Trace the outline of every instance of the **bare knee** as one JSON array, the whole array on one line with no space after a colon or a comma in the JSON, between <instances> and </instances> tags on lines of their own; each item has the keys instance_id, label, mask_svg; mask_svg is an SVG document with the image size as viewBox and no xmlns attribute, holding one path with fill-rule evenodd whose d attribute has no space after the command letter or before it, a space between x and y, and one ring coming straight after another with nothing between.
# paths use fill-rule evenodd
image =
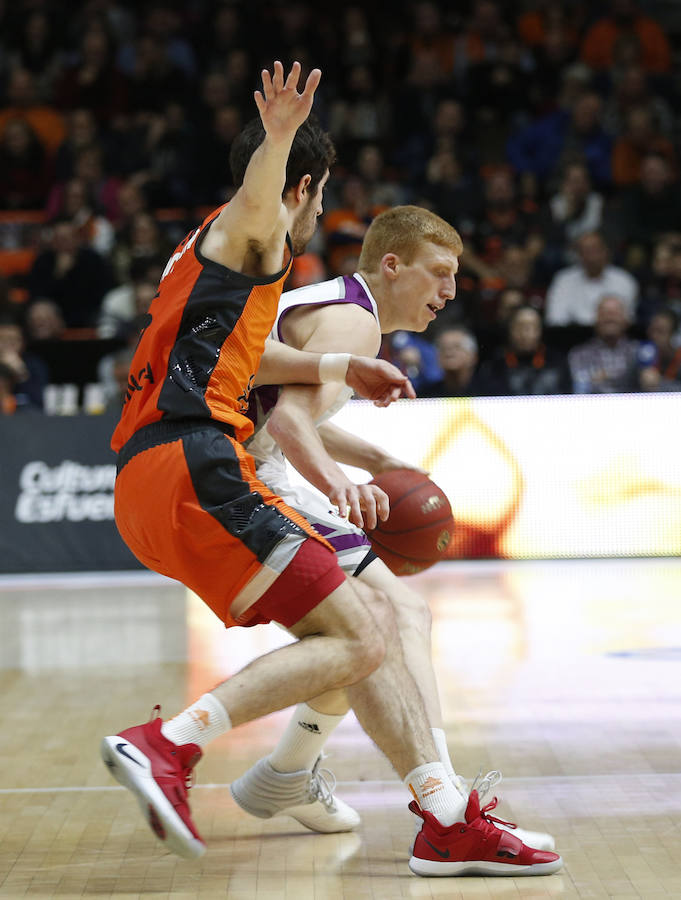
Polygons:
<instances>
[{"instance_id":1,"label":"bare knee","mask_svg":"<svg viewBox=\"0 0 681 900\"><path fill-rule=\"evenodd\" d=\"M372 589L347 581L310 613L289 629L297 638L323 636L334 640L333 665L338 677L336 687L348 686L368 676L380 666L386 654L386 634L395 616L387 597ZM327 665L332 665L331 660L327 658Z\"/></svg>"}]
</instances>

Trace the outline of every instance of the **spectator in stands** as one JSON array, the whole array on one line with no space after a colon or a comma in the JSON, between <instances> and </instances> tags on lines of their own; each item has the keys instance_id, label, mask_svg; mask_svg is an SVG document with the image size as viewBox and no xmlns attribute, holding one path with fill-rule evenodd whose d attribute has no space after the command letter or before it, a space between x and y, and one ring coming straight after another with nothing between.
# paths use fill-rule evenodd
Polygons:
<instances>
[{"instance_id":1,"label":"spectator in stands","mask_svg":"<svg viewBox=\"0 0 681 900\"><path fill-rule=\"evenodd\" d=\"M678 181L667 158L652 152L643 159L638 182L620 196L616 205L615 231L623 245L627 246L630 252L635 247L648 256L656 242L667 233L681 232L681 192Z\"/></svg>"},{"instance_id":2,"label":"spectator in stands","mask_svg":"<svg viewBox=\"0 0 681 900\"><path fill-rule=\"evenodd\" d=\"M638 182L641 172L642 161L648 155L652 153L665 157L671 166L675 166L676 160L673 144L669 139L661 134L655 121L653 111L645 106L633 107L627 114L625 131L614 143L612 158L612 181L617 186L629 186Z\"/></svg>"},{"instance_id":3,"label":"spectator in stands","mask_svg":"<svg viewBox=\"0 0 681 900\"><path fill-rule=\"evenodd\" d=\"M430 0L421 0L411 7L412 17L407 39L408 47L408 66L411 70L429 68L435 73L437 82L442 83L452 75L455 56L455 40L450 28L444 20L441 7Z\"/></svg>"},{"instance_id":4,"label":"spectator in stands","mask_svg":"<svg viewBox=\"0 0 681 900\"><path fill-rule=\"evenodd\" d=\"M481 395L492 396L545 395L572 393L572 386L568 366L563 356L544 344L541 316L535 308L523 304L510 314L505 345L492 359L482 363L477 382Z\"/></svg>"},{"instance_id":5,"label":"spectator in stands","mask_svg":"<svg viewBox=\"0 0 681 900\"><path fill-rule=\"evenodd\" d=\"M85 246L90 247L102 256L108 255L113 249L115 237L114 228L108 219L98 213L88 185L81 178L71 178L64 186L61 207L57 213L57 217L69 219L75 227L79 241Z\"/></svg>"},{"instance_id":6,"label":"spectator in stands","mask_svg":"<svg viewBox=\"0 0 681 900\"><path fill-rule=\"evenodd\" d=\"M15 68L11 70L6 91L7 105L0 112L0 136L10 120L20 119L28 123L42 145L48 157L53 155L65 137L65 127L63 118L56 110L40 102L33 77L25 68Z\"/></svg>"},{"instance_id":7,"label":"spectator in stands","mask_svg":"<svg viewBox=\"0 0 681 900\"><path fill-rule=\"evenodd\" d=\"M474 270L476 274L488 277L492 274L491 269L500 262L506 248L516 246L523 248L533 260L542 246L539 218L534 207L525 203L518 195L513 176L507 168L501 168L489 175L484 186L484 203L473 220L458 223L467 250L462 260L462 268Z\"/></svg>"},{"instance_id":8,"label":"spectator in stands","mask_svg":"<svg viewBox=\"0 0 681 900\"><path fill-rule=\"evenodd\" d=\"M604 205L603 196L592 189L591 179L586 165L581 162L572 162L565 166L558 191L550 198L542 229L545 237L545 245L542 255L543 262L552 270L576 261L574 243L584 234L597 231L602 227Z\"/></svg>"},{"instance_id":9,"label":"spectator in stands","mask_svg":"<svg viewBox=\"0 0 681 900\"><path fill-rule=\"evenodd\" d=\"M567 16L565 5L554 0L541 0L541 8L537 10L530 10L520 17L518 24L518 33L522 42L531 47L534 58L534 70L531 78L527 79L528 95L531 110L541 114L555 107L555 98L559 96L564 82L564 76L575 59L577 40L577 29Z\"/></svg>"},{"instance_id":10,"label":"spectator in stands","mask_svg":"<svg viewBox=\"0 0 681 900\"><path fill-rule=\"evenodd\" d=\"M469 65L465 74L465 92L468 106L475 111L476 119L490 119L502 126L504 134L507 130L507 126L515 124L519 116L525 121L528 102L527 91L528 76L534 67L533 57L526 48L516 40L506 27L502 25L502 30L494 48L490 47L493 52L486 58Z\"/></svg>"},{"instance_id":11,"label":"spectator in stands","mask_svg":"<svg viewBox=\"0 0 681 900\"><path fill-rule=\"evenodd\" d=\"M52 299L58 304L67 326L71 328L89 327L95 324L102 298L113 283L111 267L97 252L79 243L75 227L69 220L59 220L52 225L50 243L37 257L28 276L28 287L31 298L45 297Z\"/></svg>"},{"instance_id":12,"label":"spectator in stands","mask_svg":"<svg viewBox=\"0 0 681 900\"><path fill-rule=\"evenodd\" d=\"M437 102L431 122L415 130L410 130L403 140L399 141L392 157L406 175L408 181L415 186L422 187L426 168L428 161L443 154L453 155L461 172L467 176L478 172L479 160L469 126L464 105L453 97L445 97Z\"/></svg>"},{"instance_id":13,"label":"spectator in stands","mask_svg":"<svg viewBox=\"0 0 681 900\"><path fill-rule=\"evenodd\" d=\"M362 143L379 141L390 132L390 104L377 84L371 68L365 65L354 65L347 73L343 80L342 95L331 105L329 117L329 131L337 147L344 148L344 152L350 152Z\"/></svg>"},{"instance_id":14,"label":"spectator in stands","mask_svg":"<svg viewBox=\"0 0 681 900\"><path fill-rule=\"evenodd\" d=\"M605 293L598 305L593 338L573 348L568 355L575 393L600 393L633 391L638 389L638 342L628 339L626 335L631 322L627 304L619 295Z\"/></svg>"},{"instance_id":15,"label":"spectator in stands","mask_svg":"<svg viewBox=\"0 0 681 900\"><path fill-rule=\"evenodd\" d=\"M616 294L625 308L628 321L632 321L635 315L638 296L638 284L631 275L620 267L610 264L608 247L601 233L592 232L581 235L575 243L579 262L556 273L549 286L546 298L546 324L551 325L593 325L597 318L597 310L602 297L607 294Z\"/></svg>"},{"instance_id":16,"label":"spectator in stands","mask_svg":"<svg viewBox=\"0 0 681 900\"><path fill-rule=\"evenodd\" d=\"M576 100L571 108L565 106L512 134L507 144L507 159L518 172L532 172L539 178L546 178L556 173L560 166L576 159L582 159L587 166L593 183L600 188L608 185L611 177L611 161L612 141L601 125L603 106L600 96L592 91L585 91Z\"/></svg>"},{"instance_id":17,"label":"spectator in stands","mask_svg":"<svg viewBox=\"0 0 681 900\"><path fill-rule=\"evenodd\" d=\"M98 130L96 121L90 109L78 108L69 112L66 119L67 133L65 138L58 148L54 163L54 173L58 182L65 182L74 175L78 153L82 150L95 145L98 140Z\"/></svg>"},{"instance_id":18,"label":"spectator in stands","mask_svg":"<svg viewBox=\"0 0 681 900\"><path fill-rule=\"evenodd\" d=\"M162 48L164 55L190 80L194 79L197 69L197 58L191 43L186 37L186 24L177 4L160 0L143 6L142 30L153 39L158 46ZM118 60L124 69L135 71L134 45L128 44L121 48Z\"/></svg>"},{"instance_id":19,"label":"spectator in stands","mask_svg":"<svg viewBox=\"0 0 681 900\"><path fill-rule=\"evenodd\" d=\"M640 62L648 72L659 74L668 72L671 64L671 47L663 31L658 23L641 12L634 0L610 0L610 14L595 22L587 31L582 42L580 51L583 61L593 69L599 71L607 70L612 67L618 40L634 34L640 43L641 51Z\"/></svg>"},{"instance_id":20,"label":"spectator in stands","mask_svg":"<svg viewBox=\"0 0 681 900\"><path fill-rule=\"evenodd\" d=\"M681 233L663 235L655 244L649 269L644 276L640 309L640 318L644 323L649 321L653 314L665 308L672 309L679 317L681 313Z\"/></svg>"},{"instance_id":21,"label":"spectator in stands","mask_svg":"<svg viewBox=\"0 0 681 900\"><path fill-rule=\"evenodd\" d=\"M406 200L406 191L395 177L391 178L387 172L383 153L379 145L374 143L367 143L360 146L355 163L355 168L358 174L365 184L369 197L370 204L375 207L382 206L386 207L404 204Z\"/></svg>"},{"instance_id":22,"label":"spectator in stands","mask_svg":"<svg viewBox=\"0 0 681 900\"><path fill-rule=\"evenodd\" d=\"M113 118L127 110L129 101L129 86L125 77L115 64L112 40L101 20L92 20L82 35L78 55L72 64L65 68L55 88L55 96L58 107L67 110L88 109L101 126L108 126Z\"/></svg>"},{"instance_id":23,"label":"spectator in stands","mask_svg":"<svg viewBox=\"0 0 681 900\"><path fill-rule=\"evenodd\" d=\"M44 363L34 355L26 352L26 344L23 330L16 315L5 313L0 316L0 363L12 373L12 390L17 408L33 407L41 410L43 405L43 390L49 380L49 373Z\"/></svg>"},{"instance_id":24,"label":"spectator in stands","mask_svg":"<svg viewBox=\"0 0 681 900\"><path fill-rule=\"evenodd\" d=\"M442 149L429 159L425 170L426 182L421 186L417 205L427 205L448 222L463 223L470 231L478 203L477 180L465 173L457 156L450 150Z\"/></svg>"},{"instance_id":25,"label":"spectator in stands","mask_svg":"<svg viewBox=\"0 0 681 900\"><path fill-rule=\"evenodd\" d=\"M29 303L26 310L25 321L25 328L27 340L30 345L34 342L59 340L62 336L66 326L61 311L56 303L52 300L39 298Z\"/></svg>"},{"instance_id":26,"label":"spectator in stands","mask_svg":"<svg viewBox=\"0 0 681 900\"><path fill-rule=\"evenodd\" d=\"M442 374L437 358L437 353L433 345L424 336L404 331L397 331L384 338L381 354L408 375L416 391L420 395L427 391L432 384L440 380Z\"/></svg>"},{"instance_id":27,"label":"spectator in stands","mask_svg":"<svg viewBox=\"0 0 681 900\"><path fill-rule=\"evenodd\" d=\"M131 281L112 290L103 299L97 326L97 333L100 338L114 338L127 339L131 330L138 332L139 317L147 311L157 291L163 268L153 256L134 260L131 269Z\"/></svg>"},{"instance_id":28,"label":"spectator in stands","mask_svg":"<svg viewBox=\"0 0 681 900\"><path fill-rule=\"evenodd\" d=\"M73 176L84 183L87 194L98 211L113 223L119 216L119 192L121 188L120 179L107 173L105 169L102 148L97 142L78 148L75 153ZM65 182L58 182L52 187L48 199L46 211L49 219L56 218L63 202Z\"/></svg>"},{"instance_id":29,"label":"spectator in stands","mask_svg":"<svg viewBox=\"0 0 681 900\"><path fill-rule=\"evenodd\" d=\"M60 30L53 16L43 9L35 8L22 20L16 50L9 55L9 68L24 68L36 79L36 87L41 96L49 96L53 82L62 62L63 50L59 45Z\"/></svg>"},{"instance_id":30,"label":"spectator in stands","mask_svg":"<svg viewBox=\"0 0 681 900\"><path fill-rule=\"evenodd\" d=\"M45 206L48 188L48 176L44 149L28 122L20 117L7 121L0 137L0 207L4 209L38 209Z\"/></svg>"},{"instance_id":31,"label":"spectator in stands","mask_svg":"<svg viewBox=\"0 0 681 900\"><path fill-rule=\"evenodd\" d=\"M229 5L221 4L215 10L206 33L202 42L201 60L205 71L211 71L221 65L232 50L241 46L247 46L248 40L244 30L244 7L236 4Z\"/></svg>"},{"instance_id":32,"label":"spectator in stands","mask_svg":"<svg viewBox=\"0 0 681 900\"><path fill-rule=\"evenodd\" d=\"M15 391L16 378L12 369L7 365L0 361L0 416L7 416L12 415L16 412L17 404L14 389Z\"/></svg>"},{"instance_id":33,"label":"spectator in stands","mask_svg":"<svg viewBox=\"0 0 681 900\"><path fill-rule=\"evenodd\" d=\"M228 162L232 143L241 130L243 124L240 110L236 104L223 104L214 110L212 123L204 139L200 140L197 147L197 199L203 204L218 205L224 202L233 190L232 178Z\"/></svg>"},{"instance_id":34,"label":"spectator in stands","mask_svg":"<svg viewBox=\"0 0 681 900\"><path fill-rule=\"evenodd\" d=\"M126 280L131 270L132 263L137 259L145 260L151 257L168 259L174 247L164 235L156 218L150 212L139 212L133 218L129 226L118 230L115 249L112 255L112 262L119 281Z\"/></svg>"},{"instance_id":35,"label":"spectator in stands","mask_svg":"<svg viewBox=\"0 0 681 900\"><path fill-rule=\"evenodd\" d=\"M188 101L190 81L184 70L174 62L163 43L149 33L142 33L136 39L132 53L132 63L127 69L129 81L129 108L132 113L153 113L164 108L167 101L176 100L184 104Z\"/></svg>"},{"instance_id":36,"label":"spectator in stands","mask_svg":"<svg viewBox=\"0 0 681 900\"><path fill-rule=\"evenodd\" d=\"M194 132L189 122L185 107L172 98L156 114L149 116L142 148L145 191L153 208L165 207L190 206L197 202L194 188L195 180L196 146Z\"/></svg>"},{"instance_id":37,"label":"spectator in stands","mask_svg":"<svg viewBox=\"0 0 681 900\"><path fill-rule=\"evenodd\" d=\"M442 371L442 378L426 386L420 392L420 397L465 397L476 396L479 392L476 376L476 370L478 359L478 346L476 338L470 330L464 326L451 326L440 331L434 341L439 366Z\"/></svg>"},{"instance_id":38,"label":"spectator in stands","mask_svg":"<svg viewBox=\"0 0 681 900\"><path fill-rule=\"evenodd\" d=\"M679 321L675 313L666 307L653 315L648 326L647 335L649 343L642 345L639 352L639 362L641 366L639 374L639 386L642 391L671 392L681 391L681 348L675 342Z\"/></svg>"},{"instance_id":39,"label":"spectator in stands","mask_svg":"<svg viewBox=\"0 0 681 900\"><path fill-rule=\"evenodd\" d=\"M617 76L610 96L604 110L603 123L607 132L614 136L621 134L626 128L628 114L635 108L644 107L650 110L662 134L667 136L673 132L674 124L674 114L668 102L651 90L651 80L641 64L635 63L626 66Z\"/></svg>"},{"instance_id":40,"label":"spectator in stands","mask_svg":"<svg viewBox=\"0 0 681 900\"><path fill-rule=\"evenodd\" d=\"M465 24L464 33L457 38L454 53L455 73L461 85L471 82L473 78L471 70L485 63L492 63L500 59L502 48L508 38L509 30L502 16L499 3L494 0L474 0L471 12Z\"/></svg>"},{"instance_id":41,"label":"spectator in stands","mask_svg":"<svg viewBox=\"0 0 681 900\"><path fill-rule=\"evenodd\" d=\"M323 228L329 252L329 269L332 274L340 274L342 266L347 263L348 255L358 255L365 234L374 217L386 207L371 205L367 188L363 180L356 176L350 176L344 181L341 191L341 206L327 212L323 220Z\"/></svg>"}]
</instances>

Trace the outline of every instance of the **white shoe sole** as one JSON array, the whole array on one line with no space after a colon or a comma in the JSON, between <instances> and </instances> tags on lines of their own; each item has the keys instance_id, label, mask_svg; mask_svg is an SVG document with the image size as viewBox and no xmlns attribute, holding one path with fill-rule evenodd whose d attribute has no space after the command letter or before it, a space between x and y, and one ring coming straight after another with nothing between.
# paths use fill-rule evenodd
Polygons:
<instances>
[{"instance_id":1,"label":"white shoe sole","mask_svg":"<svg viewBox=\"0 0 681 900\"><path fill-rule=\"evenodd\" d=\"M100 746L101 757L114 778L124 787L128 789L135 795L143 815L154 833L167 849L184 858L191 859L200 857L206 850L205 844L193 836L152 776L150 760L136 747L117 735L104 737ZM158 832L159 825L165 835L162 839Z\"/></svg>"},{"instance_id":2,"label":"white shoe sole","mask_svg":"<svg viewBox=\"0 0 681 900\"><path fill-rule=\"evenodd\" d=\"M288 815L310 830L317 833L344 833L354 831L361 823L360 816L349 806L342 817L334 817L333 814L327 812L321 803L317 801L309 806L305 805L283 809L278 815Z\"/></svg>"},{"instance_id":3,"label":"white shoe sole","mask_svg":"<svg viewBox=\"0 0 681 900\"><path fill-rule=\"evenodd\" d=\"M443 862L426 860L412 856L409 862L409 868L416 875L429 877L446 877L472 875L517 877L522 876L548 875L556 872L562 867L563 861L560 857L553 862L533 865L517 865L484 861Z\"/></svg>"}]
</instances>

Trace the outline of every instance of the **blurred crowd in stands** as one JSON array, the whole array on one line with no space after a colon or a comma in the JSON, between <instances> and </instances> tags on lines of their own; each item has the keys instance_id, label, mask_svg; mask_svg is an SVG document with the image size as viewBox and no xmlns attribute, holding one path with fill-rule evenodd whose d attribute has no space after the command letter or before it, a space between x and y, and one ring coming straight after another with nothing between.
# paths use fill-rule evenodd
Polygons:
<instances>
[{"instance_id":1,"label":"blurred crowd in stands","mask_svg":"<svg viewBox=\"0 0 681 900\"><path fill-rule=\"evenodd\" d=\"M182 236L233 192L228 163L231 141L256 111L252 97L261 68L278 58L324 69L314 108L336 143L339 160L328 186L323 221L307 253L296 260L289 287L354 271L363 234L377 212L402 202L428 206L454 225L465 240L456 298L425 335L398 333L386 339L382 352L410 374L421 396L472 396L681 390L681 143L681 4L676 0L468 0L401 0L325 5L305 0L78 0L17 0L0 3L0 409L46 408L48 412L100 411L119 407L140 318L149 307L166 260Z\"/></svg>"}]
</instances>

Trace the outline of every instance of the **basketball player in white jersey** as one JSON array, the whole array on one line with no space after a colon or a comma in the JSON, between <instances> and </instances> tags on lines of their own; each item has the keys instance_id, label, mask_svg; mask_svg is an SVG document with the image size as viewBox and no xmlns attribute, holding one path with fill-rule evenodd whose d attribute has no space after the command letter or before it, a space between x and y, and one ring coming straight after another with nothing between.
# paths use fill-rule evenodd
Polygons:
<instances>
[{"instance_id":1,"label":"basketball player in white jersey","mask_svg":"<svg viewBox=\"0 0 681 900\"><path fill-rule=\"evenodd\" d=\"M438 753L452 782L462 794L467 794L465 782L455 773L448 751L430 649L430 616L427 603L377 559L364 532L360 506L364 487L344 480L338 462L367 470L374 476L389 469L414 467L326 421L342 407L353 392L337 382L323 385L262 386L252 393L249 414L256 428L247 446L256 461L258 477L302 515L331 543L345 572L388 596L395 608L406 664L420 689ZM437 215L412 205L390 209L377 217L366 234L357 273L284 293L270 340L310 351L339 354L333 362L342 367L350 354L377 355L383 334L398 330L423 331L456 292L455 278L463 246L457 232ZM261 818L287 813L316 832L350 831L360 823L358 813L333 794L334 776L319 767L323 745L350 708L343 690L329 693L298 706L276 749L230 786L236 802L246 811ZM514 828L514 834L526 844L541 850L555 849L551 835ZM285 458L329 500L301 485L292 486L287 478ZM500 780L499 772L491 772L476 786L481 796ZM310 422L316 423L317 444L309 446ZM347 519L332 509L349 510Z\"/></svg>"}]
</instances>

